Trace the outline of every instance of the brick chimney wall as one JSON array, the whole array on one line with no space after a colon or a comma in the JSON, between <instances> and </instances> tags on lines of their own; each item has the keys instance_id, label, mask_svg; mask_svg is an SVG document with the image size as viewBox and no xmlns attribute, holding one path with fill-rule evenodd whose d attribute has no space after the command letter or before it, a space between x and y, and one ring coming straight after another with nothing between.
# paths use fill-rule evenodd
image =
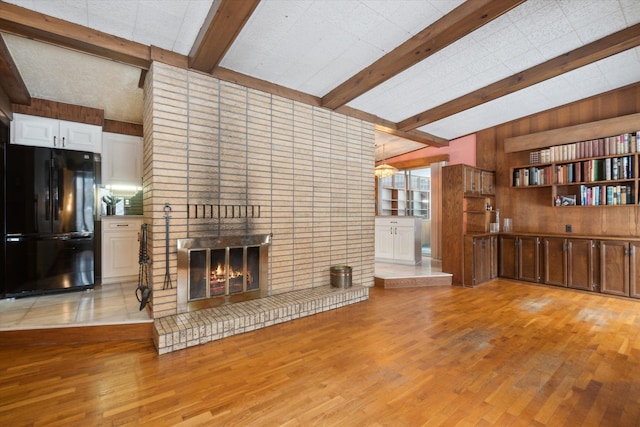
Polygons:
<instances>
[{"instance_id":1,"label":"brick chimney wall","mask_svg":"<svg viewBox=\"0 0 640 427\"><path fill-rule=\"evenodd\" d=\"M273 233L269 270L271 294L328 285L330 265L347 264L353 268L353 284L373 286L374 262L374 125L330 111L219 80L211 76L181 69L155 62L146 77L144 121L144 220L149 226L150 277L153 288L152 310L155 318L176 314L176 238ZM174 288L163 289L165 274L165 202L171 205L170 224L169 271ZM195 219L195 206L234 206L221 214L217 210L203 209Z\"/></svg>"}]
</instances>

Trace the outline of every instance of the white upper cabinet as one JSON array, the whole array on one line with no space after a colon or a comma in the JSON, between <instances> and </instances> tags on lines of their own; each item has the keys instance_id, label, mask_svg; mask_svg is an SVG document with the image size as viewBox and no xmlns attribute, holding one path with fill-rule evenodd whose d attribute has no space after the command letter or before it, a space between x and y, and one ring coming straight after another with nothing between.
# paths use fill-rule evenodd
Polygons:
<instances>
[{"instance_id":1,"label":"white upper cabinet","mask_svg":"<svg viewBox=\"0 0 640 427\"><path fill-rule=\"evenodd\" d=\"M64 121L61 120L59 125L60 133L60 137L62 144L62 148L80 151L87 151L97 153L101 153L102 141L102 128L99 126L81 123Z\"/></svg>"},{"instance_id":2,"label":"white upper cabinet","mask_svg":"<svg viewBox=\"0 0 640 427\"><path fill-rule=\"evenodd\" d=\"M11 125L11 143L16 144L73 150L97 153L101 153L102 141L102 129L100 126L54 119L15 113Z\"/></svg>"},{"instance_id":3,"label":"white upper cabinet","mask_svg":"<svg viewBox=\"0 0 640 427\"><path fill-rule=\"evenodd\" d=\"M143 167L143 141L141 137L119 134L104 132L102 138L103 142L102 161L102 185L131 185L140 186L142 183Z\"/></svg>"},{"instance_id":4,"label":"white upper cabinet","mask_svg":"<svg viewBox=\"0 0 640 427\"><path fill-rule=\"evenodd\" d=\"M24 145L50 147L57 146L59 135L59 120L47 118L18 114L14 114L14 118L11 123L11 143Z\"/></svg>"}]
</instances>

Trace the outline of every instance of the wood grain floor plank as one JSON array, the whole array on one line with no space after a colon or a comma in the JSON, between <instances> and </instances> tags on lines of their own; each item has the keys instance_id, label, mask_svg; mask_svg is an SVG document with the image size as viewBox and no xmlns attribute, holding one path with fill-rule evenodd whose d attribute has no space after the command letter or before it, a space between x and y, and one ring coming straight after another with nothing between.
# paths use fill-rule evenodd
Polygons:
<instances>
[{"instance_id":1,"label":"wood grain floor plank","mask_svg":"<svg viewBox=\"0 0 640 427\"><path fill-rule=\"evenodd\" d=\"M68 426L109 425L192 426L196 425L291 426L323 425L330 426L637 426L640 419L640 381L640 302L505 281L495 281L476 288L438 287L408 289L372 289L369 301L158 357L150 341L117 341L105 343L0 346L0 425L63 425Z\"/></svg>"}]
</instances>

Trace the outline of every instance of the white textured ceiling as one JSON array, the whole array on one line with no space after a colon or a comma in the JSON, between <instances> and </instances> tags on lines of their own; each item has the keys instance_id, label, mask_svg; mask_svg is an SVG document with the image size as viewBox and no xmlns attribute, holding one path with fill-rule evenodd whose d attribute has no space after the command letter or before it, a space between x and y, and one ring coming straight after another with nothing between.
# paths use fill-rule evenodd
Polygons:
<instances>
[{"instance_id":1,"label":"white textured ceiling","mask_svg":"<svg viewBox=\"0 0 640 427\"><path fill-rule=\"evenodd\" d=\"M320 97L452 10L463 2L462 0L443 0L419 1L412 0L380 1L311 0L292 1L288 0L268 0L260 3L235 42L224 57L221 66Z\"/></svg>"},{"instance_id":2,"label":"white textured ceiling","mask_svg":"<svg viewBox=\"0 0 640 427\"><path fill-rule=\"evenodd\" d=\"M99 58L66 49L37 42L5 33L4 38L14 60L18 64L20 73L32 97L101 109L105 111L105 118L109 119L142 124L143 100L143 92L138 87L141 72L138 68Z\"/></svg>"},{"instance_id":3,"label":"white textured ceiling","mask_svg":"<svg viewBox=\"0 0 640 427\"><path fill-rule=\"evenodd\" d=\"M237 72L320 97L461 4L461 0L262 0L219 65ZM640 22L640 0L529 0L502 16L350 102L349 106L394 122L400 121ZM32 96L104 108L107 118L139 122L142 114L141 91L131 88L134 72L131 67L67 51L44 52L54 47L15 37L7 37L7 42ZM6 0L11 3L147 45L153 45L187 55L214 0ZM635 48L425 126L421 130L443 138L452 139L501 123L640 81L640 48ZM55 61L56 56L79 66L48 66L47 61ZM83 80L93 83L95 87L87 86Z\"/></svg>"}]
</instances>

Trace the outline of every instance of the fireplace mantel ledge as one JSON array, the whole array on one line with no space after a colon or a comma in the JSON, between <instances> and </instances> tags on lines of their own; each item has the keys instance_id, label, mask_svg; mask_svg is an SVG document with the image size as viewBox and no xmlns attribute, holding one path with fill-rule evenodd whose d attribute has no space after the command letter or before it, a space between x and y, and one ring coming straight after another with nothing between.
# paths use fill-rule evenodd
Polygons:
<instances>
[{"instance_id":1,"label":"fireplace mantel ledge","mask_svg":"<svg viewBox=\"0 0 640 427\"><path fill-rule=\"evenodd\" d=\"M154 320L153 341L159 354L164 354L217 340L234 335L255 330L368 300L369 288L355 285L346 289L327 286L284 293L263 298L173 315Z\"/></svg>"}]
</instances>

